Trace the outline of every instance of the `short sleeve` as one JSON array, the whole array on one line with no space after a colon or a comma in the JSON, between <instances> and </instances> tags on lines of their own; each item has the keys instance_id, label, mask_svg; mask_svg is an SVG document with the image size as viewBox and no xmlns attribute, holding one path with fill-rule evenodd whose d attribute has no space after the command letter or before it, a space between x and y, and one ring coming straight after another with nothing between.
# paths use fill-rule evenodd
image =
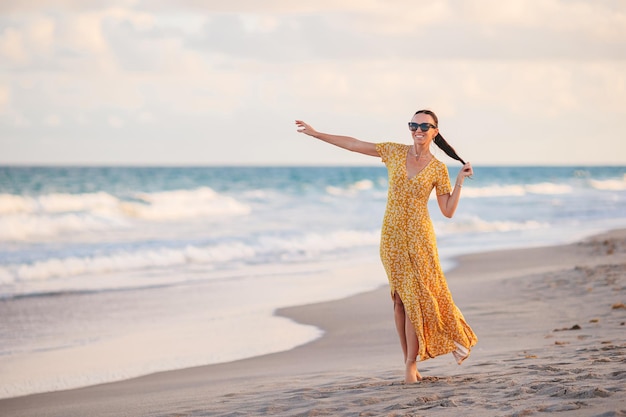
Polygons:
<instances>
[{"instance_id":1,"label":"short sleeve","mask_svg":"<svg viewBox=\"0 0 626 417\"><path fill-rule=\"evenodd\" d=\"M435 183L436 192L437 196L450 193L452 191L447 166L439 160L436 168Z\"/></svg>"},{"instance_id":2,"label":"short sleeve","mask_svg":"<svg viewBox=\"0 0 626 417\"><path fill-rule=\"evenodd\" d=\"M386 142L382 143L377 143L376 145L376 149L380 156L383 163L387 163L391 154L393 153L394 147L395 144L391 142Z\"/></svg>"}]
</instances>

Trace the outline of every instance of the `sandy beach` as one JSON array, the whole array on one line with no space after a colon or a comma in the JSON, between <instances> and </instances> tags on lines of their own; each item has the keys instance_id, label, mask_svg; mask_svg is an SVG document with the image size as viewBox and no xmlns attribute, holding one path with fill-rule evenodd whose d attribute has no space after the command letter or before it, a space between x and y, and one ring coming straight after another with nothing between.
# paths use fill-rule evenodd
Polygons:
<instances>
[{"instance_id":1,"label":"sandy beach","mask_svg":"<svg viewBox=\"0 0 626 417\"><path fill-rule=\"evenodd\" d=\"M386 287L342 300L280 310L277 314L324 329L325 334L320 339L289 351L228 363L160 373L125 381L72 390L0 400L0 416L344 416L528 416L555 413L570 416L626 416L626 230L617 230L569 245L490 252L463 256L447 277L454 298L480 339L468 360L458 367L451 354L417 364L425 380L413 385L404 385L402 356L393 324L392 304Z\"/></svg>"}]
</instances>

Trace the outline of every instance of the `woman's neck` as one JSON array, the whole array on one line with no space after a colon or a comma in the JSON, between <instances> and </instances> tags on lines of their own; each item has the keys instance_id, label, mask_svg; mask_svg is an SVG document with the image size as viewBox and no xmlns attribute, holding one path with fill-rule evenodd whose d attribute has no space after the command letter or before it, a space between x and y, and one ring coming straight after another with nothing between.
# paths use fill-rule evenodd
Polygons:
<instances>
[{"instance_id":1,"label":"woman's neck","mask_svg":"<svg viewBox=\"0 0 626 417\"><path fill-rule=\"evenodd\" d=\"M429 146L423 145L424 146L415 145L414 143L413 148L413 152L414 156L418 157L427 156L431 153L430 152Z\"/></svg>"}]
</instances>

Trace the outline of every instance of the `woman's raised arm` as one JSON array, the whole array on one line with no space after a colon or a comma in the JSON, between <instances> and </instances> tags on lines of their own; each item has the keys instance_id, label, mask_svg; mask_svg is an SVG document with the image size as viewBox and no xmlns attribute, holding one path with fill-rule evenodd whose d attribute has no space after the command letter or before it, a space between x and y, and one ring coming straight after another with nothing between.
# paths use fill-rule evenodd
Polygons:
<instances>
[{"instance_id":1,"label":"woman's raised arm","mask_svg":"<svg viewBox=\"0 0 626 417\"><path fill-rule=\"evenodd\" d=\"M376 144L371 142L366 142L352 137L346 136L336 135L318 132L306 123L300 120L296 120L295 123L299 132L314 137L323 141L347 150L371 156L379 157L380 156L376 148Z\"/></svg>"}]
</instances>

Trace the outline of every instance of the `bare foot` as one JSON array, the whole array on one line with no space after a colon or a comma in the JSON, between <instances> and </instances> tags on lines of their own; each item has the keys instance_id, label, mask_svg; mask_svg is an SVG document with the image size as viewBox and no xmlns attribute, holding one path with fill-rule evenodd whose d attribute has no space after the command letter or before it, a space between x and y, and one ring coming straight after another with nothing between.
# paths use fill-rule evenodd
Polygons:
<instances>
[{"instance_id":1,"label":"bare foot","mask_svg":"<svg viewBox=\"0 0 626 417\"><path fill-rule=\"evenodd\" d=\"M418 381L422 380L422 376L420 374L417 369L416 362L415 360L410 360L406 362L405 367L406 365L405 372L405 383L415 383Z\"/></svg>"}]
</instances>

